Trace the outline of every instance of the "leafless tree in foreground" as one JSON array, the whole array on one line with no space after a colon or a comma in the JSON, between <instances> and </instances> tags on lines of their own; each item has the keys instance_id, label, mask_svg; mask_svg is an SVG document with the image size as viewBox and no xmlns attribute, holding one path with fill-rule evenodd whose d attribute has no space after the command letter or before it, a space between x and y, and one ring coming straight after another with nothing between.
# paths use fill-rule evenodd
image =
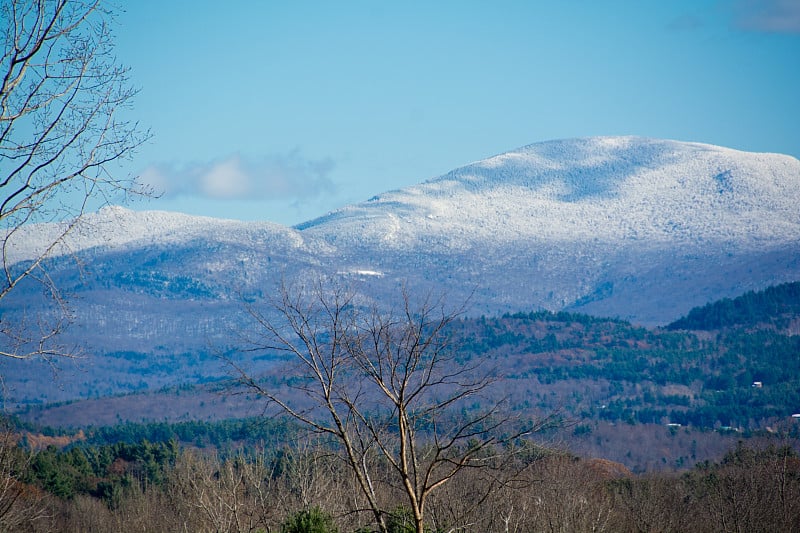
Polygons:
<instances>
[{"instance_id":1,"label":"leafless tree in foreground","mask_svg":"<svg viewBox=\"0 0 800 533\"><path fill-rule=\"evenodd\" d=\"M19 474L27 468L31 455L17 446L17 436L4 422L0 422L0 531L22 531L34 523L45 520L47 513L46 505L43 501L42 491L19 480Z\"/></svg>"},{"instance_id":2,"label":"leafless tree in foreground","mask_svg":"<svg viewBox=\"0 0 800 533\"><path fill-rule=\"evenodd\" d=\"M51 356L64 354L51 343L70 316L65 301L49 275L45 261L62 247L66 236L80 226L81 217L88 206L94 208L135 190L134 180L115 177L108 167L144 142L148 134L139 132L138 125L119 117L120 111L129 104L136 91L130 87L126 69L116 64L110 28L111 13L103 5L102 0L0 0L0 38L2 42L0 61L0 240L0 303L26 279L39 281L55 305L54 318L45 324L34 318L30 324L10 323L0 316L0 356L23 359L34 355ZM29 222L60 222L51 227L44 246L28 253L25 262L14 261L20 256L14 249L31 245L20 234Z\"/></svg>"},{"instance_id":3,"label":"leafless tree in foreground","mask_svg":"<svg viewBox=\"0 0 800 533\"><path fill-rule=\"evenodd\" d=\"M284 384L256 377L237 367L239 381L277 406L283 412L318 433L332 437L354 477L379 530L387 532L387 519L391 514L385 492L399 491L406 498L417 533L423 533L426 507L432 493L466 469L485 467L495 462L504 444L535 428L513 429L491 389L497 379L481 368L479 361L460 361L446 331L460 313L448 311L443 301L426 300L416 307L407 291L403 291L399 310L387 314L374 307L360 307L352 292L321 282L309 289L282 287L270 315L251 306L249 310L259 327L259 336L249 339L255 350L288 355L295 365Z\"/></svg>"}]
</instances>

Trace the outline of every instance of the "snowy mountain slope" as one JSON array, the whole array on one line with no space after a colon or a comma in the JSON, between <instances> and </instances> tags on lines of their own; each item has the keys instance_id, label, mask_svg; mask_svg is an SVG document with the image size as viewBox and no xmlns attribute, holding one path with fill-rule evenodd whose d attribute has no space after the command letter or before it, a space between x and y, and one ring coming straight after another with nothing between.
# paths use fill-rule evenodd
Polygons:
<instances>
[{"instance_id":1,"label":"snowy mountain slope","mask_svg":"<svg viewBox=\"0 0 800 533\"><path fill-rule=\"evenodd\" d=\"M136 212L119 206L108 206L95 213L85 215L64 241L63 245L57 248L54 255L65 255L79 253L90 249L109 250L134 249L149 246L179 245L197 239L207 238L223 241L232 240L256 246L274 242L303 249L304 243L302 236L296 231L277 224L266 222L251 223L157 211ZM11 236L7 248L8 263L33 259L43 252L47 245L64 231L65 225L60 223L44 223L24 226Z\"/></svg>"},{"instance_id":2,"label":"snowy mountain slope","mask_svg":"<svg viewBox=\"0 0 800 533\"><path fill-rule=\"evenodd\" d=\"M359 205L349 206L297 227L306 235L346 248L358 268L381 272L388 278L402 278L410 270L414 279L464 297L473 288L478 296L475 306L488 313L538 306L616 316L649 324L663 323L698 304L771 284L800 278L800 161L784 155L747 153L710 145L628 137L605 137L539 143L474 163L413 187L383 194Z\"/></svg>"},{"instance_id":3,"label":"snowy mountain slope","mask_svg":"<svg viewBox=\"0 0 800 533\"><path fill-rule=\"evenodd\" d=\"M709 145L624 137L606 137L540 143L474 163L417 186L380 195L363 204L347 207L299 227L304 233L361 245L365 240L384 247L402 248L420 244L432 235L440 235L448 247L460 249L500 239L508 241L587 242L597 239L618 245L626 242L667 243L731 242L749 249L779 242L795 242L800 238L798 210L800 203L800 162L793 158L774 154L752 154Z\"/></svg>"},{"instance_id":4,"label":"snowy mountain slope","mask_svg":"<svg viewBox=\"0 0 800 533\"><path fill-rule=\"evenodd\" d=\"M77 320L70 334L97 352L117 350L190 350L223 340L242 321L241 294L256 301L269 295L279 280L301 280L320 275L338 276L359 288L365 297L389 306L402 283L419 292L444 293L455 302L469 301L471 315L542 308L576 310L657 325L672 321L696 305L800 277L800 161L784 155L747 153L703 144L625 137L605 137L543 142L480 161L412 187L387 193L292 228L266 223L246 223L167 213L108 208L86 218L86 225L68 238L65 250L74 253L88 268L80 273L69 258L53 260L54 276L75 298ZM22 260L42 246L53 226L35 224L15 234L14 253ZM35 311L40 304L32 288L2 302L4 316Z\"/></svg>"}]
</instances>

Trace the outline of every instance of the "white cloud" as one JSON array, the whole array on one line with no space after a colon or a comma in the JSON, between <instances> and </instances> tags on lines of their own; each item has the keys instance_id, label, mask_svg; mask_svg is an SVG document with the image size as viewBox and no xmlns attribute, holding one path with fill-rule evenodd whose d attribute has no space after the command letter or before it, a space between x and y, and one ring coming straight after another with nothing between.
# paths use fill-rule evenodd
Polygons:
<instances>
[{"instance_id":1,"label":"white cloud","mask_svg":"<svg viewBox=\"0 0 800 533\"><path fill-rule=\"evenodd\" d=\"M773 33L800 33L800 0L741 0L736 4L738 26L746 30Z\"/></svg>"},{"instance_id":2,"label":"white cloud","mask_svg":"<svg viewBox=\"0 0 800 533\"><path fill-rule=\"evenodd\" d=\"M138 176L136 182L142 185L144 190L151 190L157 194L163 194L169 187L169 183L160 170L154 166L149 166Z\"/></svg>"},{"instance_id":3,"label":"white cloud","mask_svg":"<svg viewBox=\"0 0 800 533\"><path fill-rule=\"evenodd\" d=\"M142 172L138 179L141 184L152 189L163 197L193 196L211 199L230 200L239 199L272 200L286 198L307 198L333 192L337 189L328 176L334 165L331 159L314 160L305 158L295 151L289 154L258 159L249 159L236 154L220 160L182 165L167 163L151 165Z\"/></svg>"},{"instance_id":4,"label":"white cloud","mask_svg":"<svg viewBox=\"0 0 800 533\"><path fill-rule=\"evenodd\" d=\"M228 199L243 198L255 194L256 188L254 182L256 177L249 175L243 167L240 156L235 156L213 165L203 173L200 179L199 190L205 196L213 198Z\"/></svg>"}]
</instances>

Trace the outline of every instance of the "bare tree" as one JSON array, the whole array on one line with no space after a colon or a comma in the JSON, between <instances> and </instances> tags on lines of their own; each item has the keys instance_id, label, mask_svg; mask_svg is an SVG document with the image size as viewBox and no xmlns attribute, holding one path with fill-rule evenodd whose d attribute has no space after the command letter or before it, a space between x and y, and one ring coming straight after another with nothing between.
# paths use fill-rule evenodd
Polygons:
<instances>
[{"instance_id":1,"label":"bare tree","mask_svg":"<svg viewBox=\"0 0 800 533\"><path fill-rule=\"evenodd\" d=\"M275 506L275 489L272 485L273 477L261 455L250 458L239 455L224 460L216 455L205 456L193 451L184 451L169 475L168 491L181 520L183 529L215 531L261 531Z\"/></svg>"},{"instance_id":2,"label":"bare tree","mask_svg":"<svg viewBox=\"0 0 800 533\"><path fill-rule=\"evenodd\" d=\"M392 503L384 495L397 490L404 495L413 517L415 531L423 533L426 507L432 493L453 479L462 470L490 465L506 440L521 436L523 431L508 431L509 418L501 413L500 404L490 390L497 379L482 369L479 361L460 361L446 331L460 313L448 311L443 301L426 300L415 306L408 292L403 290L399 311L385 313L374 307L360 307L353 293L340 287L319 282L310 289L282 287L273 308L277 313L266 314L250 305L249 310L258 325L259 335L250 339L253 349L289 355L294 364L288 383L260 379L236 366L240 383L262 395L286 414L319 433L332 437L352 474L380 531L386 531Z\"/></svg>"},{"instance_id":3,"label":"bare tree","mask_svg":"<svg viewBox=\"0 0 800 533\"><path fill-rule=\"evenodd\" d=\"M110 26L112 14L100 0L0 0L0 28L2 43L0 62L0 243L1 262L0 303L26 279L40 281L56 306L55 318L46 324L36 323L34 327L0 320L1 355L14 358L25 358L35 355L51 356L63 354L51 342L69 317L64 299L48 274L46 260L63 245L67 235L77 229L85 209L98 207L135 190L134 180L115 176L109 167L111 163L127 156L150 136L147 132L142 133L137 124L120 117L120 111L129 104L136 91L129 85L128 70L116 64ZM19 233L30 222L57 222L44 245L20 262L14 248L29 245Z\"/></svg>"},{"instance_id":4,"label":"bare tree","mask_svg":"<svg viewBox=\"0 0 800 533\"><path fill-rule=\"evenodd\" d=\"M20 481L21 476L29 466L31 455L19 447L17 443L18 436L3 421L0 425L0 531L21 531L37 522L43 521L47 516L47 506L41 491L35 487L26 484Z\"/></svg>"}]
</instances>

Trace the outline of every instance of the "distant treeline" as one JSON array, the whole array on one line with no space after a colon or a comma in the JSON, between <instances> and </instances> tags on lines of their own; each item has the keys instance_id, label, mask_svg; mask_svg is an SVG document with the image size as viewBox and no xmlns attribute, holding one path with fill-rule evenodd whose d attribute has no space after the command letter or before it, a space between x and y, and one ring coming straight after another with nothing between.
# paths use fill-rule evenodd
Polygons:
<instances>
[{"instance_id":1,"label":"distant treeline","mask_svg":"<svg viewBox=\"0 0 800 533\"><path fill-rule=\"evenodd\" d=\"M101 446L144 441L155 442L167 442L172 440L199 448L213 448L225 453L243 444L252 445L260 444L278 445L288 443L296 436L298 429L295 425L285 420L262 417L250 417L242 419L230 419L214 421L203 421L197 420L171 423L163 422L137 423L133 422L87 429L86 444Z\"/></svg>"},{"instance_id":2,"label":"distant treeline","mask_svg":"<svg viewBox=\"0 0 800 533\"><path fill-rule=\"evenodd\" d=\"M733 326L752 325L779 322L779 328L788 316L800 316L800 282L793 282L774 286L758 292L750 291L733 299L723 299L691 310L686 317L680 319L668 325L666 329L675 330L715 330Z\"/></svg>"}]
</instances>

